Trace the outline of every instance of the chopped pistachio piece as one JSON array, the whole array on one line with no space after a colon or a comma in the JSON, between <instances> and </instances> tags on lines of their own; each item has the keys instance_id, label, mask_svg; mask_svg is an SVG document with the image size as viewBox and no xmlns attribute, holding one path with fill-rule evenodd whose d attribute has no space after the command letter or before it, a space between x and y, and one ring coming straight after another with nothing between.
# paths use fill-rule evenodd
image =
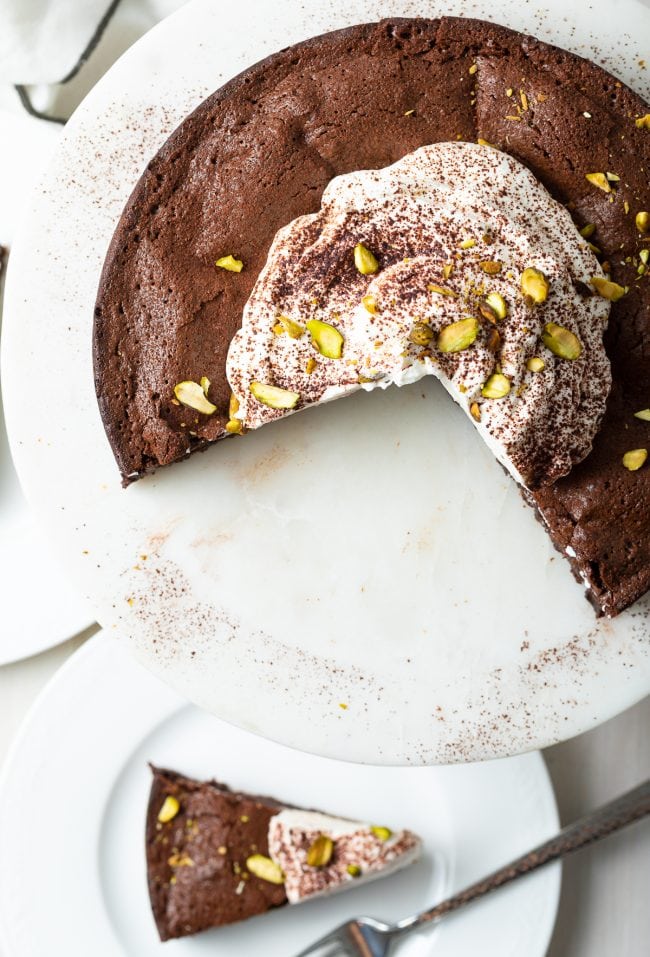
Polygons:
<instances>
[{"instance_id":1,"label":"chopped pistachio piece","mask_svg":"<svg viewBox=\"0 0 650 957\"><path fill-rule=\"evenodd\" d=\"M481 389L481 393L485 398L500 399L508 395L511 388L510 380L506 376L501 373L493 373L487 380Z\"/></svg>"},{"instance_id":2,"label":"chopped pistachio piece","mask_svg":"<svg viewBox=\"0 0 650 957\"><path fill-rule=\"evenodd\" d=\"M385 842L385 841L389 840L392 835L392 831L388 828L384 826L372 826L370 829L373 835L375 836L380 840Z\"/></svg>"},{"instance_id":3,"label":"chopped pistachio piece","mask_svg":"<svg viewBox=\"0 0 650 957\"><path fill-rule=\"evenodd\" d=\"M540 304L546 301L548 296L549 286L548 280L542 271L532 267L528 267L522 272L520 281L521 285L521 290L525 298L535 304Z\"/></svg>"},{"instance_id":4,"label":"chopped pistachio piece","mask_svg":"<svg viewBox=\"0 0 650 957\"><path fill-rule=\"evenodd\" d=\"M377 314L377 301L375 295L367 295L363 297L361 301L364 307L369 313L373 314Z\"/></svg>"},{"instance_id":5,"label":"chopped pistachio piece","mask_svg":"<svg viewBox=\"0 0 650 957\"><path fill-rule=\"evenodd\" d=\"M650 422L650 408L646 408L648 409L641 410L635 413L634 412L635 417L643 421Z\"/></svg>"},{"instance_id":6,"label":"chopped pistachio piece","mask_svg":"<svg viewBox=\"0 0 650 957\"><path fill-rule=\"evenodd\" d=\"M306 862L308 866L318 868L326 866L331 859L334 847L334 843L331 838L321 833L314 841L311 845L307 853Z\"/></svg>"},{"instance_id":7,"label":"chopped pistachio piece","mask_svg":"<svg viewBox=\"0 0 650 957\"><path fill-rule=\"evenodd\" d=\"M637 128L642 129L646 129L650 130L650 113L649 113L635 119L635 124Z\"/></svg>"},{"instance_id":8,"label":"chopped pistachio piece","mask_svg":"<svg viewBox=\"0 0 650 957\"><path fill-rule=\"evenodd\" d=\"M299 393L287 390L273 385L263 383L256 381L252 381L249 386L250 391L259 402L271 408L282 410L289 410L295 408L298 402L300 397Z\"/></svg>"},{"instance_id":9,"label":"chopped pistachio piece","mask_svg":"<svg viewBox=\"0 0 650 957\"><path fill-rule=\"evenodd\" d=\"M354 864L348 864L346 868L347 873L352 877L355 878L359 877L362 874L361 869L358 865Z\"/></svg>"},{"instance_id":10,"label":"chopped pistachio piece","mask_svg":"<svg viewBox=\"0 0 650 957\"><path fill-rule=\"evenodd\" d=\"M526 364L529 371L534 372L538 372L542 371L545 367L544 361L541 357L533 356L528 359Z\"/></svg>"},{"instance_id":11,"label":"chopped pistachio piece","mask_svg":"<svg viewBox=\"0 0 650 957\"><path fill-rule=\"evenodd\" d=\"M477 144L486 147L495 148L493 144L488 141L484 139L479 137L478 139L477 137Z\"/></svg>"},{"instance_id":12,"label":"chopped pistachio piece","mask_svg":"<svg viewBox=\"0 0 650 957\"><path fill-rule=\"evenodd\" d=\"M304 327L290 318L284 315L280 315L278 318L278 322L286 332L290 338L297 339L301 338L305 331Z\"/></svg>"},{"instance_id":13,"label":"chopped pistachio piece","mask_svg":"<svg viewBox=\"0 0 650 957\"><path fill-rule=\"evenodd\" d=\"M445 279L449 279L452 273L453 269L453 263L448 263L443 266L442 272Z\"/></svg>"},{"instance_id":14,"label":"chopped pistachio piece","mask_svg":"<svg viewBox=\"0 0 650 957\"><path fill-rule=\"evenodd\" d=\"M310 357L307 361L306 365L305 370L307 374L311 375L318 365L317 361L314 357Z\"/></svg>"},{"instance_id":15,"label":"chopped pistachio piece","mask_svg":"<svg viewBox=\"0 0 650 957\"><path fill-rule=\"evenodd\" d=\"M635 471L641 468L645 463L648 457L648 450L644 448L640 448L626 452L623 457L622 461L625 468L629 471Z\"/></svg>"},{"instance_id":16,"label":"chopped pistachio piece","mask_svg":"<svg viewBox=\"0 0 650 957\"><path fill-rule=\"evenodd\" d=\"M207 399L202 386L196 382L189 380L178 383L174 387L174 393L177 400L183 405L194 410L207 415L211 415L216 411L217 407Z\"/></svg>"},{"instance_id":17,"label":"chopped pistachio piece","mask_svg":"<svg viewBox=\"0 0 650 957\"><path fill-rule=\"evenodd\" d=\"M585 174L585 178L593 185L607 193L612 192L609 180L603 172L596 172L594 173L589 173Z\"/></svg>"},{"instance_id":18,"label":"chopped pistachio piece","mask_svg":"<svg viewBox=\"0 0 650 957\"><path fill-rule=\"evenodd\" d=\"M311 335L313 343L321 354L327 358L334 359L340 359L342 354L344 339L343 335L333 326L320 320L312 319L307 322L307 328Z\"/></svg>"},{"instance_id":19,"label":"chopped pistachio piece","mask_svg":"<svg viewBox=\"0 0 650 957\"><path fill-rule=\"evenodd\" d=\"M635 225L640 234L645 234L650 232L650 213L646 211L639 211L635 217Z\"/></svg>"},{"instance_id":20,"label":"chopped pistachio piece","mask_svg":"<svg viewBox=\"0 0 650 957\"><path fill-rule=\"evenodd\" d=\"M379 268L379 262L371 251L359 242L354 249L354 260L357 270L364 275L373 274L377 272Z\"/></svg>"},{"instance_id":21,"label":"chopped pistachio piece","mask_svg":"<svg viewBox=\"0 0 650 957\"><path fill-rule=\"evenodd\" d=\"M215 265L218 267L228 271L239 273L243 270L243 261L237 259L230 255L221 257L217 259Z\"/></svg>"},{"instance_id":22,"label":"chopped pistachio piece","mask_svg":"<svg viewBox=\"0 0 650 957\"><path fill-rule=\"evenodd\" d=\"M507 316L507 305L503 296L497 292L490 292L485 297L484 302L492 311L495 315L497 319L502 320Z\"/></svg>"},{"instance_id":23,"label":"chopped pistachio piece","mask_svg":"<svg viewBox=\"0 0 650 957\"><path fill-rule=\"evenodd\" d=\"M241 419L232 418L227 421L225 428L226 431L231 434L241 434L243 431L243 423Z\"/></svg>"},{"instance_id":24,"label":"chopped pistachio piece","mask_svg":"<svg viewBox=\"0 0 650 957\"><path fill-rule=\"evenodd\" d=\"M586 239L591 238L594 234L596 230L595 224L591 223L586 225L580 229L580 234Z\"/></svg>"},{"instance_id":25,"label":"chopped pistachio piece","mask_svg":"<svg viewBox=\"0 0 650 957\"><path fill-rule=\"evenodd\" d=\"M239 410L240 405L239 401L235 395L232 392L229 401L229 418L234 418Z\"/></svg>"},{"instance_id":26,"label":"chopped pistachio piece","mask_svg":"<svg viewBox=\"0 0 650 957\"><path fill-rule=\"evenodd\" d=\"M246 866L249 872L255 876L270 883L277 884L283 884L285 879L281 867L270 858L260 854L253 854L246 859Z\"/></svg>"},{"instance_id":27,"label":"chopped pistachio piece","mask_svg":"<svg viewBox=\"0 0 650 957\"><path fill-rule=\"evenodd\" d=\"M484 299L479 302L479 310L482 316L486 319L492 323L496 323L497 319L497 316L495 312L492 308Z\"/></svg>"},{"instance_id":28,"label":"chopped pistachio piece","mask_svg":"<svg viewBox=\"0 0 650 957\"><path fill-rule=\"evenodd\" d=\"M482 271L489 275L494 275L500 272L502 267L502 263L495 261L481 261L479 265Z\"/></svg>"},{"instance_id":29,"label":"chopped pistachio piece","mask_svg":"<svg viewBox=\"0 0 650 957\"><path fill-rule=\"evenodd\" d=\"M476 240L472 238L468 238L461 241L460 246L461 249L466 249L473 248L476 244Z\"/></svg>"},{"instance_id":30,"label":"chopped pistachio piece","mask_svg":"<svg viewBox=\"0 0 650 957\"><path fill-rule=\"evenodd\" d=\"M410 341L417 345L427 345L433 338L434 334L431 328L422 322L415 322L412 327L409 336Z\"/></svg>"},{"instance_id":31,"label":"chopped pistachio piece","mask_svg":"<svg viewBox=\"0 0 650 957\"><path fill-rule=\"evenodd\" d=\"M620 180L620 176L612 172L607 171L605 175L606 175L607 180L611 182L619 182Z\"/></svg>"},{"instance_id":32,"label":"chopped pistachio piece","mask_svg":"<svg viewBox=\"0 0 650 957\"><path fill-rule=\"evenodd\" d=\"M475 421L479 422L481 419L481 412L479 404L476 401L470 404L469 412L471 416Z\"/></svg>"},{"instance_id":33,"label":"chopped pistachio piece","mask_svg":"<svg viewBox=\"0 0 650 957\"><path fill-rule=\"evenodd\" d=\"M558 357L568 360L576 360L582 355L582 345L578 337L569 330L555 323L550 322L546 324L542 333L542 340L545 346Z\"/></svg>"},{"instance_id":34,"label":"chopped pistachio piece","mask_svg":"<svg viewBox=\"0 0 650 957\"><path fill-rule=\"evenodd\" d=\"M438 335L437 344L438 350L444 353L454 353L462 351L468 348L475 340L478 334L479 328L479 321L474 317L467 317L442 328Z\"/></svg>"},{"instance_id":35,"label":"chopped pistachio piece","mask_svg":"<svg viewBox=\"0 0 650 957\"><path fill-rule=\"evenodd\" d=\"M591 278L592 284L600 296L613 302L617 301L626 294L626 289L613 281L597 276Z\"/></svg>"},{"instance_id":36,"label":"chopped pistachio piece","mask_svg":"<svg viewBox=\"0 0 650 957\"><path fill-rule=\"evenodd\" d=\"M644 266L648 264L650 257L650 249L646 248L639 251L639 258Z\"/></svg>"},{"instance_id":37,"label":"chopped pistachio piece","mask_svg":"<svg viewBox=\"0 0 650 957\"><path fill-rule=\"evenodd\" d=\"M180 804L177 798L172 795L167 795L162 805L157 818L160 823L167 823L174 819L180 810Z\"/></svg>"},{"instance_id":38,"label":"chopped pistachio piece","mask_svg":"<svg viewBox=\"0 0 650 957\"><path fill-rule=\"evenodd\" d=\"M458 298L458 293L451 289L432 283L427 284L427 290L436 294L449 297Z\"/></svg>"},{"instance_id":39,"label":"chopped pistachio piece","mask_svg":"<svg viewBox=\"0 0 650 957\"><path fill-rule=\"evenodd\" d=\"M200 380L200 384L205 396L207 397L209 388L211 383L209 377L203 376Z\"/></svg>"}]
</instances>

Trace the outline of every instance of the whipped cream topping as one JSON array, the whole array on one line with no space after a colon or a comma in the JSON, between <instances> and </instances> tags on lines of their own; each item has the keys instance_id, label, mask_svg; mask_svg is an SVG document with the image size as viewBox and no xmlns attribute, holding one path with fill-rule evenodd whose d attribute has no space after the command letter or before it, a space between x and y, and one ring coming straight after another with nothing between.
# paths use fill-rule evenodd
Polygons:
<instances>
[{"instance_id":1,"label":"whipped cream topping","mask_svg":"<svg viewBox=\"0 0 650 957\"><path fill-rule=\"evenodd\" d=\"M289 903L297 903L305 898L331 893L340 890L352 881L358 883L387 875L406 866L416 859L420 852L421 841L410 831L397 831L384 840L373 832L370 825L333 817L317 812L287 809L270 818L268 836L270 857L280 866L285 876L285 889ZM315 840L322 835L331 838L333 842L332 856L324 867L312 867L307 864L307 855Z\"/></svg>"},{"instance_id":2,"label":"whipped cream topping","mask_svg":"<svg viewBox=\"0 0 650 957\"><path fill-rule=\"evenodd\" d=\"M554 481L587 455L605 409L612 377L602 341L610 306L588 286L592 277L605 274L565 208L555 201L529 170L507 154L490 147L458 142L425 146L384 169L355 172L334 178L324 191L320 212L296 219L278 233L244 310L242 327L230 343L226 375L240 404L237 415L250 430L288 413L260 403L250 392L251 381L271 384L299 394L296 410L357 390L406 384L434 374L468 414L498 459L523 484L532 487ZM337 328L344 338L341 358L321 356L308 331L296 338L281 332L280 315L302 326L316 318ZM437 337L442 328L472 315L480 322L476 340L457 353L439 351ZM579 337L583 353L575 360L560 358L541 342L546 323L555 323ZM547 300L534 306L521 293L521 275L529 266L542 272L549 282ZM353 249L359 242L379 260L377 272L365 276L355 268ZM479 309L488 294L499 293L508 308L506 318L489 321ZM511 390L502 398L485 398L481 388L495 371L506 376ZM415 323L433 333L430 342L413 340ZM527 361L534 356L545 362L542 371L529 371ZM482 264L496 263L499 271L489 275Z\"/></svg>"}]
</instances>

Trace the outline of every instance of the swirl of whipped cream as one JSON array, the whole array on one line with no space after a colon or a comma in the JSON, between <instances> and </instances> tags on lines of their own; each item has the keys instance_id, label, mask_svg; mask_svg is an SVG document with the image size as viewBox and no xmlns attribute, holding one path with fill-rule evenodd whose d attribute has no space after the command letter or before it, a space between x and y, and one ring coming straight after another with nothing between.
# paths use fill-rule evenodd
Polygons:
<instances>
[{"instance_id":1,"label":"swirl of whipped cream","mask_svg":"<svg viewBox=\"0 0 650 957\"><path fill-rule=\"evenodd\" d=\"M288 412L264 404L249 391L252 382L273 385L297 394L294 411L360 389L407 384L429 374L437 377L472 420L496 456L518 481L529 487L552 483L589 454L612 383L603 341L610 305L587 286L593 276L604 276L601 267L569 215L527 168L509 155L490 147L457 142L424 146L387 168L346 174L333 179L324 191L320 212L298 218L279 231L244 310L242 327L230 344L226 375L240 406L236 414L247 428L256 428ZM305 325L314 318L337 329L344 339L340 358L323 356ZM580 356L564 359L543 343L549 322L578 338ZM442 329L473 316L474 341L458 351L446 351ZM548 285L547 299L535 304L521 292L521 274L531 268L543 273ZM356 267L353 252L358 243L376 256L376 271L364 274ZM502 319L492 314L485 300L496 292L508 311ZM496 373L498 390L508 393L496 398L488 381ZM299 324L284 331L280 316Z\"/></svg>"}]
</instances>

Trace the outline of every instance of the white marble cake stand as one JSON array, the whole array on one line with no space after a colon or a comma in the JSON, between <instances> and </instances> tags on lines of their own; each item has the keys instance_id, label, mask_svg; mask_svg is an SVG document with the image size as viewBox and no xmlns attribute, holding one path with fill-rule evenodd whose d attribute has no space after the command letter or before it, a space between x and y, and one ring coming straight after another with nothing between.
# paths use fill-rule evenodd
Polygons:
<instances>
[{"instance_id":1,"label":"white marble cake stand","mask_svg":"<svg viewBox=\"0 0 650 957\"><path fill-rule=\"evenodd\" d=\"M227 443L122 491L100 420L91 377L91 333L94 298L103 257L124 203L147 160L192 107L241 68L282 46L334 27L387 15L454 13L484 15L591 56L648 95L648 75L637 67L650 26L650 12L634 0L603 6L567 6L556 0L534 9L519 2L369 2L286 4L241 0L233 17L211 2L193 2L156 28L125 55L93 90L68 125L48 174L35 194L13 252L6 293L3 386L13 453L26 491L104 627L130 644L138 657L182 694L228 721L302 749L356 761L403 764L474 760L536 748L576 734L632 704L650 689L649 600L613 621L597 620L565 563L462 414L434 383L344 400Z\"/></svg>"}]
</instances>

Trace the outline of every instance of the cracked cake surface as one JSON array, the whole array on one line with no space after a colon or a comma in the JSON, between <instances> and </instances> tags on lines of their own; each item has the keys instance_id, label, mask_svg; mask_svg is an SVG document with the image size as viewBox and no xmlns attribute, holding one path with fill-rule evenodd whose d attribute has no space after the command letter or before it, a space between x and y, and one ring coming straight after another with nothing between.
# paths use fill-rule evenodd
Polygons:
<instances>
[{"instance_id":1,"label":"cracked cake surface","mask_svg":"<svg viewBox=\"0 0 650 957\"><path fill-rule=\"evenodd\" d=\"M590 454L563 478L527 493L557 547L566 554L597 609L612 616L628 606L650 587L650 467L630 471L622 465L624 453L649 446L648 423L635 415L650 406L650 284L639 255L649 244L637 214L650 209L650 134L647 104L615 78L586 60L505 28L481 21L445 17L437 20L394 20L362 25L306 41L255 65L208 98L178 129L148 165L121 218L104 267L95 311L94 352L97 392L104 424L125 483L227 435L230 388L225 372L227 351L277 231L299 216L317 212L325 186L338 174L385 167L428 143L485 140L521 161L570 212L579 229L587 227L613 282L629 291L612 304L605 342L614 377L605 415ZM175 383L208 379L212 416L194 415L173 400ZM215 267L215 260L232 254L245 265L239 273Z\"/></svg>"}]
</instances>

